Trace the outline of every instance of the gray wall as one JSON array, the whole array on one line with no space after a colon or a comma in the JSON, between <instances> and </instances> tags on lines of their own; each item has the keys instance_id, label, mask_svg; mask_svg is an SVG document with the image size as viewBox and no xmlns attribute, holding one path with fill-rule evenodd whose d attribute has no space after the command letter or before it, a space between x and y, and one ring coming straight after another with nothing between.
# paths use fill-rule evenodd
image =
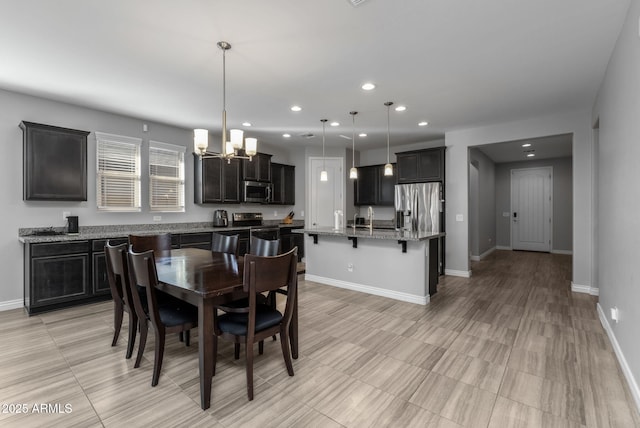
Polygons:
<instances>
[{"instance_id":1,"label":"gray wall","mask_svg":"<svg viewBox=\"0 0 640 428\"><path fill-rule=\"evenodd\" d=\"M193 183L192 130L178 128L140 119L122 116L7 91L0 90L0 141L3 155L0 159L0 199L4 201L3 227L0 231L0 259L2 263L3 280L0 289L0 308L9 301L15 304L23 299L23 267L22 246L17 239L19 227L64 226L62 211L68 211L79 216L81 226L96 225L151 223L154 215L161 215L163 222L211 221L213 209L226 207L230 212L241 211L261 211L267 219L281 218L293 209L298 215L304 208L304 181L298 181L304 174L304 162L298 163L304 158L303 149L287 151L259 142L259 151L275 155L271 158L277 162L296 165L296 206L263 206L255 204L219 205L198 206L193 203ZM22 133L18 126L22 120L88 131L92 131L88 138L88 200L83 202L22 201ZM96 183L95 138L93 130L134 137L143 138L142 163L142 211L138 213L111 213L99 212L96 207ZM147 149L149 139L186 146L185 167L186 213L150 213L148 206ZM141 131L143 123L149 124L148 132Z\"/></svg>"},{"instance_id":2,"label":"gray wall","mask_svg":"<svg viewBox=\"0 0 640 428\"><path fill-rule=\"evenodd\" d=\"M511 211L510 173L512 169L533 168L551 166L553 170L553 208L552 221L553 225L552 236L552 251L571 252L573 248L572 243L573 210L572 201L572 158L558 158L556 159L549 159L497 164L495 181L496 195L495 215L497 246L502 247L511 247L511 218L503 217L502 213Z\"/></svg>"},{"instance_id":3,"label":"gray wall","mask_svg":"<svg viewBox=\"0 0 640 428\"><path fill-rule=\"evenodd\" d=\"M638 196L640 147L640 41L638 35L638 17L640 13L640 2L633 1L610 61L593 112L593 124L599 119L599 147L597 169L599 178L597 183L598 245L596 256L600 305L621 350L636 381L640 380L640 342L638 338L638 326L640 322L640 281L637 269L640 245L640 200ZM610 318L610 309L616 305L620 312L620 323L613 323ZM640 404L639 392L637 383L634 390L636 402Z\"/></svg>"},{"instance_id":4,"label":"gray wall","mask_svg":"<svg viewBox=\"0 0 640 428\"><path fill-rule=\"evenodd\" d=\"M495 174L496 167L493 161L477 149L471 148L469 151L469 161L475 165L478 171L477 182L475 185L476 195L469 195L470 200L475 199L477 213L469 212L470 224L470 234L475 235L477 241L475 247L472 246L470 252L472 256L479 257L496 246L496 188L495 183L496 179ZM470 175L470 194L473 189ZM477 224L477 231L473 230L473 223ZM477 216L474 223L472 216Z\"/></svg>"}]
</instances>

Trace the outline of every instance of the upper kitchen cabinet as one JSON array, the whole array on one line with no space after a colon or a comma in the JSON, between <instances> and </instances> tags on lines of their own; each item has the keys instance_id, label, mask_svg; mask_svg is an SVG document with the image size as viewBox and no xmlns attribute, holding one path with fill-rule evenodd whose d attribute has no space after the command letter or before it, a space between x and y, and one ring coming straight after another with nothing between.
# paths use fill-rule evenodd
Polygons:
<instances>
[{"instance_id":1,"label":"upper kitchen cabinet","mask_svg":"<svg viewBox=\"0 0 640 428\"><path fill-rule=\"evenodd\" d=\"M281 164L275 163L271 163L271 176L273 189L271 202L272 204L291 205L295 205L295 166Z\"/></svg>"},{"instance_id":2,"label":"upper kitchen cabinet","mask_svg":"<svg viewBox=\"0 0 640 428\"><path fill-rule=\"evenodd\" d=\"M360 206L365 205L394 206L394 187L396 183L396 176L384 176L384 165L374 165L372 166L358 167L358 177L354 183L354 205Z\"/></svg>"},{"instance_id":3,"label":"upper kitchen cabinet","mask_svg":"<svg viewBox=\"0 0 640 428\"><path fill-rule=\"evenodd\" d=\"M397 165L398 183L408 183L421 182L440 181L444 182L445 178L445 147L439 147L437 148L396 153L397 161Z\"/></svg>"},{"instance_id":4,"label":"upper kitchen cabinet","mask_svg":"<svg viewBox=\"0 0 640 428\"><path fill-rule=\"evenodd\" d=\"M245 159L243 160L242 175L243 180L251 181L270 182L272 181L271 172L271 159L272 155L260 153L258 153L252 157L252 160Z\"/></svg>"},{"instance_id":5,"label":"upper kitchen cabinet","mask_svg":"<svg viewBox=\"0 0 640 428\"><path fill-rule=\"evenodd\" d=\"M196 204L215 203L241 203L241 163L239 159L232 159L228 162L220 158L202 158L194 153L194 199Z\"/></svg>"},{"instance_id":6,"label":"upper kitchen cabinet","mask_svg":"<svg viewBox=\"0 0 640 428\"><path fill-rule=\"evenodd\" d=\"M19 125L23 132L23 200L87 201L87 137L90 132L22 121Z\"/></svg>"}]
</instances>

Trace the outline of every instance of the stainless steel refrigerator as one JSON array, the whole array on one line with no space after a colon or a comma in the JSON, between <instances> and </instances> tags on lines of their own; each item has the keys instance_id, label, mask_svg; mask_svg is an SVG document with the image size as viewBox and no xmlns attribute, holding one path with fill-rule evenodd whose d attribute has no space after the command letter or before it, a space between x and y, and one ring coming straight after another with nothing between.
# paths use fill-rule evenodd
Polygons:
<instances>
[{"instance_id":1,"label":"stainless steel refrigerator","mask_svg":"<svg viewBox=\"0 0 640 428\"><path fill-rule=\"evenodd\" d=\"M442 195L441 182L434 182L430 183L424 183L402 184L395 186L396 229L401 230L427 232L442 232L441 214L442 212Z\"/></svg>"}]
</instances>

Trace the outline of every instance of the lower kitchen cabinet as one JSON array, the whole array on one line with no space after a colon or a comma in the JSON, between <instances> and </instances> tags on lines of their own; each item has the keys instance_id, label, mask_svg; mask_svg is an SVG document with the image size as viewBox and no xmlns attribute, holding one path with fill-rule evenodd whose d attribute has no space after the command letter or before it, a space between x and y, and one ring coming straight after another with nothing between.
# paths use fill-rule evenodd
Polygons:
<instances>
[{"instance_id":1,"label":"lower kitchen cabinet","mask_svg":"<svg viewBox=\"0 0 640 428\"><path fill-rule=\"evenodd\" d=\"M93 295L90 279L90 246L88 240L67 242L31 244L25 246L24 304L29 314L60 307L72 305L76 301L90 299Z\"/></svg>"},{"instance_id":2,"label":"lower kitchen cabinet","mask_svg":"<svg viewBox=\"0 0 640 428\"><path fill-rule=\"evenodd\" d=\"M201 233L185 233L180 235L180 248L198 248L207 250L211 250L212 242L212 236L211 232L205 232Z\"/></svg>"},{"instance_id":3,"label":"lower kitchen cabinet","mask_svg":"<svg viewBox=\"0 0 640 428\"><path fill-rule=\"evenodd\" d=\"M106 258L104 248L107 242L114 246L128 243L128 238L121 237L123 238L116 238L100 240L93 240L91 245L92 249L92 287L94 295L106 294L110 294L110 287L108 281L106 263Z\"/></svg>"},{"instance_id":4,"label":"lower kitchen cabinet","mask_svg":"<svg viewBox=\"0 0 640 428\"><path fill-rule=\"evenodd\" d=\"M297 246L298 248L298 261L301 261L304 256L304 235L299 233L293 233L292 230L295 229L301 229L304 227L301 226L297 227L281 227L280 232L280 250L282 254L289 251L293 248Z\"/></svg>"}]
</instances>

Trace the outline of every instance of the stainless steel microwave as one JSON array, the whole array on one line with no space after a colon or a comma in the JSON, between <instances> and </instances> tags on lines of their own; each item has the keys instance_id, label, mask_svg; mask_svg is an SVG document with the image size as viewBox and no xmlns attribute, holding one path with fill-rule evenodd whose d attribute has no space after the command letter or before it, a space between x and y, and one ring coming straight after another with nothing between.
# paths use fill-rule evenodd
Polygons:
<instances>
[{"instance_id":1,"label":"stainless steel microwave","mask_svg":"<svg viewBox=\"0 0 640 428\"><path fill-rule=\"evenodd\" d=\"M272 184L263 182L251 181L244 181L243 190L243 202L264 203L268 203L271 201L272 193Z\"/></svg>"}]
</instances>

